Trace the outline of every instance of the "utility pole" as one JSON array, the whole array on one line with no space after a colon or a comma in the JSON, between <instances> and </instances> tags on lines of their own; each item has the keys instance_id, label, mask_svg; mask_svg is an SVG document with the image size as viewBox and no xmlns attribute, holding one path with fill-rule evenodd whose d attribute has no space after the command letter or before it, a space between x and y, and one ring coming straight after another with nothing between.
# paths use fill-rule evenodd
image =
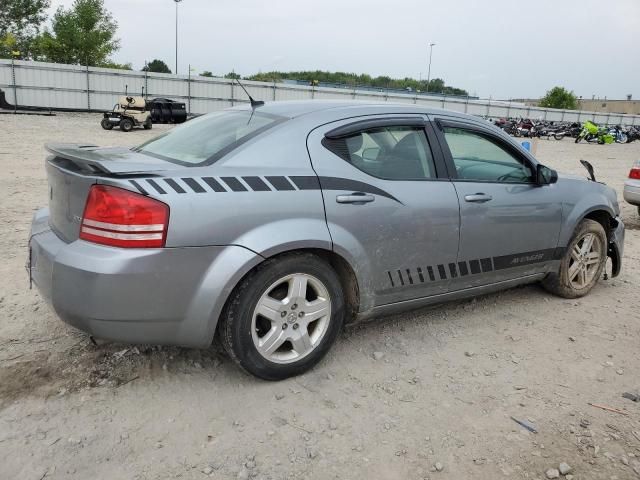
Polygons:
<instances>
[{"instance_id":1,"label":"utility pole","mask_svg":"<svg viewBox=\"0 0 640 480\"><path fill-rule=\"evenodd\" d=\"M178 4L183 0L174 0L176 8L175 21L175 72L174 72L177 76L178 72Z\"/></svg>"},{"instance_id":2,"label":"utility pole","mask_svg":"<svg viewBox=\"0 0 640 480\"><path fill-rule=\"evenodd\" d=\"M430 50L429 58L428 71L427 86L426 90L428 93L430 85L430 76L431 66L433 47L437 44L433 43L431 43L429 44Z\"/></svg>"}]
</instances>

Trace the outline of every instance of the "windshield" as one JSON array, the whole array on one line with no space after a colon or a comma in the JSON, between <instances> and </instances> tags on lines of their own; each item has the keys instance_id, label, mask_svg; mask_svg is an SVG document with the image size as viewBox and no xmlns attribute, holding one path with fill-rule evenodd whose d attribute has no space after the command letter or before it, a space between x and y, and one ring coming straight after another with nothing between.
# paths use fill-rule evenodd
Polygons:
<instances>
[{"instance_id":1,"label":"windshield","mask_svg":"<svg viewBox=\"0 0 640 480\"><path fill-rule=\"evenodd\" d=\"M138 152L160 158L164 160L189 166L193 166L210 164L252 138L286 119L286 118L250 110L230 110L209 114L195 119L145 143L133 149Z\"/></svg>"}]
</instances>

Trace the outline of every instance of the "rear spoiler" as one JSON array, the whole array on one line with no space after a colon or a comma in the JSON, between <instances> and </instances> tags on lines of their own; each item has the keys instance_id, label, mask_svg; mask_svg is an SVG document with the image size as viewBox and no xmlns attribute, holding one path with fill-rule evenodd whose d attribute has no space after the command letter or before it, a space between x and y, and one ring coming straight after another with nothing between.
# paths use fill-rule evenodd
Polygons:
<instances>
[{"instance_id":1,"label":"rear spoiler","mask_svg":"<svg viewBox=\"0 0 640 480\"><path fill-rule=\"evenodd\" d=\"M64 144L53 143L45 145L46 150L62 161L73 163L78 169L87 173L120 176L139 175L143 174L154 175L158 172L162 171L179 169L184 167L153 157L133 151L125 147L101 147L89 144Z\"/></svg>"}]
</instances>

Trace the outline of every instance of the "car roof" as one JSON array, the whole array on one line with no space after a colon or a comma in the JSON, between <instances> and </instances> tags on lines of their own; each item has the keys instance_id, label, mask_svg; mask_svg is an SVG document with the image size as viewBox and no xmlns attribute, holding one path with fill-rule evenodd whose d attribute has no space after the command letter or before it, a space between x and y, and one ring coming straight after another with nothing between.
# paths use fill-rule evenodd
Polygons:
<instances>
[{"instance_id":1,"label":"car roof","mask_svg":"<svg viewBox=\"0 0 640 480\"><path fill-rule=\"evenodd\" d=\"M256 108L256 111L289 118L294 118L313 113L332 110L338 115L344 112L348 116L358 115L360 113L365 114L380 113L442 114L477 119L469 115L458 112L405 103L385 102L376 102L352 100L295 100L293 101L281 101L267 102L263 105ZM246 110L251 108L247 103L233 108Z\"/></svg>"}]
</instances>

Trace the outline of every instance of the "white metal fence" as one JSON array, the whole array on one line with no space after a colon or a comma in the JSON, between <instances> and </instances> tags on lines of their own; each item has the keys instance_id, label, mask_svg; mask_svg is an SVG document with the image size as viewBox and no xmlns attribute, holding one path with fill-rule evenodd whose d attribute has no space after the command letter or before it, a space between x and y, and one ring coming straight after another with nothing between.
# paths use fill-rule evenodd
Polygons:
<instances>
[{"instance_id":1,"label":"white metal fence","mask_svg":"<svg viewBox=\"0 0 640 480\"><path fill-rule=\"evenodd\" d=\"M139 94L143 88L148 97L166 97L186 103L188 112L198 114L222 109L247 100L243 91L230 79L141 72L40 62L0 60L0 87L5 93L7 101L13 105L41 107L55 109L66 108L91 111L111 110L118 96L124 94L127 87L129 94ZM408 103L453 110L481 116L498 117L522 117L552 121L581 121L590 120L600 124L640 125L640 116L632 115L529 107L522 104L488 99L470 99L462 97L430 96L414 93L405 93L338 88L316 87L277 83L242 81L253 98L265 100L346 99Z\"/></svg>"}]
</instances>

